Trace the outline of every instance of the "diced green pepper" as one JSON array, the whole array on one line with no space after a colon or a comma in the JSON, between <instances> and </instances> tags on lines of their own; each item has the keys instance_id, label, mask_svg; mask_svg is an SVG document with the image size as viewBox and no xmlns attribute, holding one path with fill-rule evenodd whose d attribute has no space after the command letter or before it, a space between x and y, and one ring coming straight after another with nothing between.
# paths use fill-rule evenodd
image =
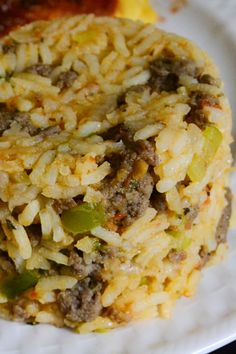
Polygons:
<instances>
[{"instance_id":1,"label":"diced green pepper","mask_svg":"<svg viewBox=\"0 0 236 354\"><path fill-rule=\"evenodd\" d=\"M138 181L134 179L132 179L129 184L129 191L131 192L136 189L137 189L137 188L139 185Z\"/></svg>"},{"instance_id":2,"label":"diced green pepper","mask_svg":"<svg viewBox=\"0 0 236 354\"><path fill-rule=\"evenodd\" d=\"M15 230L16 228L12 222L10 220L6 219L6 224L9 230Z\"/></svg>"},{"instance_id":3,"label":"diced green pepper","mask_svg":"<svg viewBox=\"0 0 236 354\"><path fill-rule=\"evenodd\" d=\"M78 32L73 36L73 40L77 42L79 44L84 44L90 42L94 39L96 38L97 34L95 30L89 29L91 30L89 30L82 32Z\"/></svg>"},{"instance_id":4,"label":"diced green pepper","mask_svg":"<svg viewBox=\"0 0 236 354\"><path fill-rule=\"evenodd\" d=\"M194 155L193 159L190 165L189 166L187 173L192 182L200 182L204 177L206 173L207 165L211 162L215 155L221 143L223 138L222 134L216 127L212 126L208 126L204 131L203 134L204 138L204 142L203 151L201 155Z\"/></svg>"},{"instance_id":5,"label":"diced green pepper","mask_svg":"<svg viewBox=\"0 0 236 354\"><path fill-rule=\"evenodd\" d=\"M139 285L141 286L146 285L150 284L149 283L149 277L145 276L143 277L142 277Z\"/></svg>"},{"instance_id":6,"label":"diced green pepper","mask_svg":"<svg viewBox=\"0 0 236 354\"><path fill-rule=\"evenodd\" d=\"M180 238L182 235L183 234L179 231L168 230L167 233L173 237L176 238Z\"/></svg>"},{"instance_id":7,"label":"diced green pepper","mask_svg":"<svg viewBox=\"0 0 236 354\"><path fill-rule=\"evenodd\" d=\"M213 126L208 126L203 133L205 140L203 150L203 156L205 157L206 161L210 162L214 157L221 143L223 138L222 134L217 128Z\"/></svg>"},{"instance_id":8,"label":"diced green pepper","mask_svg":"<svg viewBox=\"0 0 236 354\"><path fill-rule=\"evenodd\" d=\"M191 239L190 239L186 237L185 237L182 243L181 248L183 250L187 249L190 245L191 243Z\"/></svg>"},{"instance_id":9,"label":"diced green pepper","mask_svg":"<svg viewBox=\"0 0 236 354\"><path fill-rule=\"evenodd\" d=\"M2 284L0 284L0 292L8 298L10 299L14 298L22 293L27 290L33 287L37 284L38 280L38 276L37 273L30 271L26 271L22 273L14 276L12 276L4 280Z\"/></svg>"},{"instance_id":10,"label":"diced green pepper","mask_svg":"<svg viewBox=\"0 0 236 354\"><path fill-rule=\"evenodd\" d=\"M97 251L97 250L101 249L101 243L98 239L94 239L93 246L93 251Z\"/></svg>"},{"instance_id":11,"label":"diced green pepper","mask_svg":"<svg viewBox=\"0 0 236 354\"><path fill-rule=\"evenodd\" d=\"M195 155L190 165L189 166L188 171L187 173L192 182L199 182L202 180L206 173L206 166L204 158L203 158L200 156Z\"/></svg>"},{"instance_id":12,"label":"diced green pepper","mask_svg":"<svg viewBox=\"0 0 236 354\"><path fill-rule=\"evenodd\" d=\"M105 214L103 206L100 204L95 205L87 203L83 203L62 213L61 218L62 223L66 230L70 232L75 235L87 232L96 227L105 224Z\"/></svg>"}]
</instances>

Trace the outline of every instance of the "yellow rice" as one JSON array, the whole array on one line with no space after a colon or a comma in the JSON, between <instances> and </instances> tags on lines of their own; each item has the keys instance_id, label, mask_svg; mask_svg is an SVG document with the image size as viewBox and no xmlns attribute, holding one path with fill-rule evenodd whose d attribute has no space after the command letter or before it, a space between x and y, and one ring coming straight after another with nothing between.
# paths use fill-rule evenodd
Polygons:
<instances>
[{"instance_id":1,"label":"yellow rice","mask_svg":"<svg viewBox=\"0 0 236 354\"><path fill-rule=\"evenodd\" d=\"M51 323L58 326L69 326L82 333L113 328L122 323L156 316L169 318L176 299L182 296L193 296L200 278L201 250L206 248L212 259L221 259L227 248L227 243L216 244L215 235L217 226L227 202L225 195L232 160L229 145L232 141L231 134L231 115L228 101L221 86L197 82L188 76L182 76L180 86L173 92L153 92L146 86L151 77L150 62L164 55L193 61L206 74L218 79L218 73L209 57L194 44L184 38L164 32L151 25L124 19L97 17L89 15L34 23L18 29L0 41L0 104L10 110L29 114L31 124L40 131L51 126L60 126L60 133L49 136L38 134L31 136L15 120L0 138L0 221L2 226L0 238L0 255L10 259L17 273L36 271L40 275L36 286L9 300L4 291L0 294L0 313L3 317L34 323ZM106 158L107 154L119 154L124 148L123 142L104 138L104 133L122 123L134 132L134 142L152 140L160 163L153 168L156 180L154 189L165 196L168 209L163 214L150 205L130 225L116 230L107 225L100 225L78 237L67 230L54 206L54 201L79 197L80 201L96 205L104 199L99 186L112 174L112 166ZM58 293L73 288L81 279L79 274L70 271L68 252L74 248L84 255L87 264L91 264L95 256L94 243L107 247L113 247L117 252L114 257L106 258L100 275L103 283L100 300L102 309L94 319L85 321L71 321L59 310L57 301ZM215 126L221 132L223 139L212 161L208 164L204 177L197 182L184 183L194 156L202 154L204 143L203 131L194 123L188 124L185 119L190 110L189 98L194 92L201 92L218 98L219 106L206 106L203 111L211 126ZM192 226L182 228L184 209L197 204L200 210ZM59 76L70 70L77 74L71 86L61 89L55 83ZM29 72L27 68L40 64L53 66L49 78ZM40 240L35 246L28 234L28 229L32 224L41 226ZM186 256L179 262L172 262L169 254L174 250L182 250ZM130 90L124 109L117 107L117 98ZM16 48L14 52L4 53L3 43L13 42ZM0 283L5 281L6 273L0 263ZM133 86L143 86L144 90L132 92ZM20 318L15 306L20 306L24 314ZM181 230L176 238L168 230Z\"/></svg>"}]
</instances>

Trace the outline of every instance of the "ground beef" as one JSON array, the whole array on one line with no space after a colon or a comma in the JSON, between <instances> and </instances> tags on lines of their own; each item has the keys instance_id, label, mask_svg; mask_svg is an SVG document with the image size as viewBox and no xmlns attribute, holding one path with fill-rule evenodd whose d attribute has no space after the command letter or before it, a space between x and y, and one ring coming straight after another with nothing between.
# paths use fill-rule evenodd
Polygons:
<instances>
[{"instance_id":1,"label":"ground beef","mask_svg":"<svg viewBox=\"0 0 236 354\"><path fill-rule=\"evenodd\" d=\"M188 124L192 123L196 125L201 129L204 129L208 123L208 119L205 114L202 110L198 110L192 109L185 119L185 120Z\"/></svg>"},{"instance_id":2,"label":"ground beef","mask_svg":"<svg viewBox=\"0 0 236 354\"><path fill-rule=\"evenodd\" d=\"M123 159L119 165L116 175L110 180L106 179L104 182L104 186L101 191L103 194L106 202L107 212L110 217L114 219L114 223L120 226L127 226L129 225L142 214L149 205L149 200L152 193L154 183L150 173L147 172L140 180L131 179L135 164L139 159L138 155L135 152L131 153L128 150L125 154ZM118 159L115 161L119 161L119 157Z\"/></svg>"},{"instance_id":3,"label":"ground beef","mask_svg":"<svg viewBox=\"0 0 236 354\"><path fill-rule=\"evenodd\" d=\"M226 197L227 203L227 204L222 213L216 229L215 238L217 242L217 244L224 243L226 242L227 238L227 233L229 226L230 219L232 210L232 194L230 189L228 188L226 188L225 199Z\"/></svg>"},{"instance_id":4,"label":"ground beef","mask_svg":"<svg viewBox=\"0 0 236 354\"><path fill-rule=\"evenodd\" d=\"M191 108L190 112L189 112L185 118L185 120L188 124L193 123L197 125L200 129L204 129L205 128L208 123L209 125L208 119L204 111L205 106L219 108L219 99L208 94L200 92L194 92L191 96L191 98L189 104Z\"/></svg>"},{"instance_id":5,"label":"ground beef","mask_svg":"<svg viewBox=\"0 0 236 354\"><path fill-rule=\"evenodd\" d=\"M27 312L25 308L25 301L26 300L22 299L18 301L19 302L13 304L12 309L12 316L13 320L25 322L30 318L30 316Z\"/></svg>"},{"instance_id":6,"label":"ground beef","mask_svg":"<svg viewBox=\"0 0 236 354\"><path fill-rule=\"evenodd\" d=\"M114 127L113 127L103 134L104 141L105 140L111 140L116 142L121 141L123 142L127 150L132 151L137 153L141 159L142 159L149 164L148 165L152 166L156 166L159 164L159 160L158 156L155 152L154 145L154 143L147 140L143 140L133 141L133 137L134 133L123 125L124 124L121 124Z\"/></svg>"},{"instance_id":7,"label":"ground beef","mask_svg":"<svg viewBox=\"0 0 236 354\"><path fill-rule=\"evenodd\" d=\"M122 215L125 210L126 217L123 221L123 225L126 226L130 225L136 219L142 215L149 205L150 201L150 197L152 192L154 183L152 178L150 174L146 174L139 182L138 180L137 186L132 190L126 190L124 194L119 194L119 187L116 191L116 195L113 198L112 203ZM119 196L117 197L117 191ZM121 196L122 200L119 200Z\"/></svg>"},{"instance_id":8,"label":"ground beef","mask_svg":"<svg viewBox=\"0 0 236 354\"><path fill-rule=\"evenodd\" d=\"M106 246L108 247L103 247L99 250L98 259L100 259L99 263L103 264L108 260L114 259L121 258L121 256L118 249L116 247L110 246Z\"/></svg>"},{"instance_id":9,"label":"ground beef","mask_svg":"<svg viewBox=\"0 0 236 354\"><path fill-rule=\"evenodd\" d=\"M36 64L32 66L27 68L25 71L29 73L36 74L45 77L50 77L51 74L53 70L54 69L52 65L46 64Z\"/></svg>"},{"instance_id":10,"label":"ground beef","mask_svg":"<svg viewBox=\"0 0 236 354\"><path fill-rule=\"evenodd\" d=\"M158 213L163 213L167 211L168 207L165 195L164 193L159 193L154 187L152 194L151 193L150 203L152 207L156 209Z\"/></svg>"},{"instance_id":11,"label":"ground beef","mask_svg":"<svg viewBox=\"0 0 236 354\"><path fill-rule=\"evenodd\" d=\"M69 259L68 264L72 269L75 275L83 279L91 274L99 274L105 263L109 260L114 259L120 257L119 251L116 247L108 246L104 246L98 250L94 252L92 257L88 259L85 257L83 257L83 253L77 250L78 249L73 249L69 254Z\"/></svg>"},{"instance_id":12,"label":"ground beef","mask_svg":"<svg viewBox=\"0 0 236 354\"><path fill-rule=\"evenodd\" d=\"M215 107L215 108L219 107L219 100L217 97L213 97L213 96L207 93L199 92L194 92L193 94L192 92L191 98L189 103L192 109L198 110L205 109L203 108L207 106L211 107Z\"/></svg>"},{"instance_id":13,"label":"ground beef","mask_svg":"<svg viewBox=\"0 0 236 354\"><path fill-rule=\"evenodd\" d=\"M104 181L101 191L103 193L107 209L107 213L116 225L125 227L129 225L143 213L150 203L150 197L153 191L154 181L152 176L149 170L150 166L155 166L159 164L158 157L155 153L153 144L149 141L133 141L133 132L129 130L122 124L111 129L103 135L104 139L109 139L113 141L122 141L125 146L125 149L119 153L113 154L107 157L108 163L109 161L113 172ZM141 163L145 165L146 164L147 169L139 178L135 175L137 167Z\"/></svg>"},{"instance_id":14,"label":"ground beef","mask_svg":"<svg viewBox=\"0 0 236 354\"><path fill-rule=\"evenodd\" d=\"M220 86L220 81L216 79L210 75L209 74L205 74L198 77L199 84L200 83L202 83L218 87Z\"/></svg>"},{"instance_id":15,"label":"ground beef","mask_svg":"<svg viewBox=\"0 0 236 354\"><path fill-rule=\"evenodd\" d=\"M14 114L14 120L17 121L24 131L26 131L29 135L33 136L37 134L38 132L38 128L34 127L30 121L30 117L29 114L25 113L22 113L18 112Z\"/></svg>"},{"instance_id":16,"label":"ground beef","mask_svg":"<svg viewBox=\"0 0 236 354\"><path fill-rule=\"evenodd\" d=\"M15 301L12 305L11 314L12 312L12 319L17 321L30 323L32 322L31 313L30 315L28 311L27 313L27 306L32 305L37 306L38 303L34 301L26 299L20 299Z\"/></svg>"},{"instance_id":17,"label":"ground beef","mask_svg":"<svg viewBox=\"0 0 236 354\"><path fill-rule=\"evenodd\" d=\"M187 256L186 252L182 250L180 251L174 250L174 249L170 251L168 255L168 258L171 263L177 264L183 261L187 258Z\"/></svg>"},{"instance_id":18,"label":"ground beef","mask_svg":"<svg viewBox=\"0 0 236 354\"><path fill-rule=\"evenodd\" d=\"M186 221L186 225L188 222L188 224L192 225L193 221L195 220L198 215L199 211L199 206L195 205L197 206L188 207L190 208L185 208L184 213Z\"/></svg>"},{"instance_id":19,"label":"ground beef","mask_svg":"<svg viewBox=\"0 0 236 354\"><path fill-rule=\"evenodd\" d=\"M30 241L32 247L35 247L39 245L41 241L42 235L41 227L40 224L33 224L31 225L26 227L26 231Z\"/></svg>"},{"instance_id":20,"label":"ground beef","mask_svg":"<svg viewBox=\"0 0 236 354\"><path fill-rule=\"evenodd\" d=\"M127 323L131 321L132 320L132 316L128 313L124 312L112 307L107 307L109 308L105 308L103 312L104 316L108 317L113 321L119 324L123 323Z\"/></svg>"},{"instance_id":21,"label":"ground beef","mask_svg":"<svg viewBox=\"0 0 236 354\"><path fill-rule=\"evenodd\" d=\"M76 276L77 276L82 279L88 276L89 274L94 273L98 273L101 269L101 258L97 259L96 258L94 262L86 263L86 262L83 256L79 254L77 250L72 250L70 253L69 258L68 265L71 266Z\"/></svg>"},{"instance_id":22,"label":"ground beef","mask_svg":"<svg viewBox=\"0 0 236 354\"><path fill-rule=\"evenodd\" d=\"M204 267L209 260L211 255L211 253L207 251L206 247L202 246L200 249L199 254L200 258L200 262L198 268L201 269Z\"/></svg>"},{"instance_id":23,"label":"ground beef","mask_svg":"<svg viewBox=\"0 0 236 354\"><path fill-rule=\"evenodd\" d=\"M164 57L160 57L151 62L150 66L150 70L151 76L148 83L153 91L161 92L162 91L168 91L166 92L174 91L180 86L179 81L179 75L187 75L195 78L199 75L199 70L196 66L194 62L190 60L171 58Z\"/></svg>"},{"instance_id":24,"label":"ground beef","mask_svg":"<svg viewBox=\"0 0 236 354\"><path fill-rule=\"evenodd\" d=\"M132 86L129 88L123 93L118 96L117 101L117 107L119 108L125 105L126 105L126 98L128 94L133 92L134 93L141 93L145 90L150 88L149 87L148 85L134 85L136 86Z\"/></svg>"},{"instance_id":25,"label":"ground beef","mask_svg":"<svg viewBox=\"0 0 236 354\"><path fill-rule=\"evenodd\" d=\"M115 142L121 141L122 140L126 146L133 142L133 133L124 126L124 124L120 124L111 128L102 134L101 134L104 140L111 140Z\"/></svg>"},{"instance_id":26,"label":"ground beef","mask_svg":"<svg viewBox=\"0 0 236 354\"><path fill-rule=\"evenodd\" d=\"M5 130L9 129L12 122L14 118L13 117L11 113L9 112L0 112L0 134L2 134Z\"/></svg>"},{"instance_id":27,"label":"ground beef","mask_svg":"<svg viewBox=\"0 0 236 354\"><path fill-rule=\"evenodd\" d=\"M226 187L226 190L225 197L228 203L224 209L221 216L216 229L215 238L217 242L217 245L221 243L225 243L226 241L227 233L229 225L232 208L231 203L232 205L232 194L230 189ZM209 260L212 255L214 255L215 251L216 250L209 252L205 246L201 246L199 253L200 258L199 269L202 269Z\"/></svg>"},{"instance_id":28,"label":"ground beef","mask_svg":"<svg viewBox=\"0 0 236 354\"><path fill-rule=\"evenodd\" d=\"M147 162L148 165L153 166L153 167L158 165L159 164L159 160L158 156L155 152L153 145L152 143L147 140L141 140L134 143L134 149L141 159L142 159Z\"/></svg>"},{"instance_id":29,"label":"ground beef","mask_svg":"<svg viewBox=\"0 0 236 354\"><path fill-rule=\"evenodd\" d=\"M30 117L29 114L25 113L16 112L18 113L14 113L14 120L17 121L24 131L25 131L30 134L29 135L33 136L37 134L38 132L38 128L34 127L30 121Z\"/></svg>"},{"instance_id":30,"label":"ground beef","mask_svg":"<svg viewBox=\"0 0 236 354\"><path fill-rule=\"evenodd\" d=\"M6 130L10 128L11 124L15 121L21 126L21 128L32 136L36 135L38 132L38 128L34 127L30 121L30 117L28 113L15 112L5 111L1 111L0 114L0 134L1 134Z\"/></svg>"},{"instance_id":31,"label":"ground beef","mask_svg":"<svg viewBox=\"0 0 236 354\"><path fill-rule=\"evenodd\" d=\"M81 281L78 281L76 285L72 289L60 292L57 298L57 302L60 310L65 317L70 321L75 322L91 321L95 319L101 312L102 308L101 299L101 291L103 286L96 277L91 274L90 276Z\"/></svg>"},{"instance_id":32,"label":"ground beef","mask_svg":"<svg viewBox=\"0 0 236 354\"><path fill-rule=\"evenodd\" d=\"M8 111L7 111L5 106L5 110L0 111L0 135L6 130L10 128L11 124L15 121L16 122L21 126L22 130L27 132L29 135L34 136L38 134L39 134L44 137L53 135L58 134L61 130L62 129L58 126L52 126L41 130L37 128L31 123L30 119L30 115L27 113Z\"/></svg>"},{"instance_id":33,"label":"ground beef","mask_svg":"<svg viewBox=\"0 0 236 354\"><path fill-rule=\"evenodd\" d=\"M17 43L15 42L10 42L12 43L7 43L2 45L2 50L4 54L12 53L15 54L17 46Z\"/></svg>"},{"instance_id":34,"label":"ground beef","mask_svg":"<svg viewBox=\"0 0 236 354\"><path fill-rule=\"evenodd\" d=\"M56 83L55 84L62 90L66 89L71 87L75 80L77 79L78 75L77 73L71 70L69 70L69 71L61 73L57 79Z\"/></svg>"},{"instance_id":35,"label":"ground beef","mask_svg":"<svg viewBox=\"0 0 236 354\"><path fill-rule=\"evenodd\" d=\"M53 203L53 207L55 211L59 214L61 214L63 211L68 210L76 206L77 206L77 204L74 200L73 198L69 198L65 199L55 199Z\"/></svg>"},{"instance_id":36,"label":"ground beef","mask_svg":"<svg viewBox=\"0 0 236 354\"><path fill-rule=\"evenodd\" d=\"M15 267L13 261L9 258L8 254L2 251L0 251L0 270L1 270L6 274L10 274L14 273L15 269Z\"/></svg>"},{"instance_id":37,"label":"ground beef","mask_svg":"<svg viewBox=\"0 0 236 354\"><path fill-rule=\"evenodd\" d=\"M19 321L26 322L29 318L30 316L24 308L17 304L15 304L12 309L12 315L14 320Z\"/></svg>"},{"instance_id":38,"label":"ground beef","mask_svg":"<svg viewBox=\"0 0 236 354\"><path fill-rule=\"evenodd\" d=\"M57 267L54 263L53 267L54 265L55 269L52 268L48 270L43 270L43 274L45 277L49 276L53 276L58 275L58 273L59 267Z\"/></svg>"},{"instance_id":39,"label":"ground beef","mask_svg":"<svg viewBox=\"0 0 236 354\"><path fill-rule=\"evenodd\" d=\"M50 126L50 127L43 129L39 132L39 135L43 137L46 137L58 134L61 132L61 128L58 126Z\"/></svg>"}]
</instances>

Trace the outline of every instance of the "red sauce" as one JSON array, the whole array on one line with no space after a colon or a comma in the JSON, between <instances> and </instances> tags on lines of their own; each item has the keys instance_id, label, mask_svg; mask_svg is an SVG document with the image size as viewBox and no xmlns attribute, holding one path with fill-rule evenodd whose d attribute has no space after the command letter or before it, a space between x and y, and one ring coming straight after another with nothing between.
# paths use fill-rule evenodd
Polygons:
<instances>
[{"instance_id":1,"label":"red sauce","mask_svg":"<svg viewBox=\"0 0 236 354\"><path fill-rule=\"evenodd\" d=\"M50 0L46 1L42 0L0 0L0 36L7 34L11 30L17 27L36 20L44 20L51 19L63 16L66 16L84 13L93 13L97 15L110 15L114 14L115 8L118 0Z\"/></svg>"}]
</instances>

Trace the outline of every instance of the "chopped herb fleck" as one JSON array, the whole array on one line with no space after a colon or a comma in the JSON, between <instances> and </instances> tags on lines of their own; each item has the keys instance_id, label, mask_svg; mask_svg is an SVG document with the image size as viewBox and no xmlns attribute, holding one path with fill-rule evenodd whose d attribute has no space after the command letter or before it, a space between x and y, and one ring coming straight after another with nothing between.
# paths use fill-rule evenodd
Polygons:
<instances>
[{"instance_id":1,"label":"chopped herb fleck","mask_svg":"<svg viewBox=\"0 0 236 354\"><path fill-rule=\"evenodd\" d=\"M15 230L16 228L12 222L8 219L6 219L6 223L9 230Z\"/></svg>"},{"instance_id":2,"label":"chopped herb fleck","mask_svg":"<svg viewBox=\"0 0 236 354\"><path fill-rule=\"evenodd\" d=\"M38 275L36 272L32 271L26 271L24 272L16 275L12 277L7 278L3 281L1 281L0 286L0 291L10 299L12 299L21 294L28 289L33 287L37 284L38 280Z\"/></svg>"},{"instance_id":3,"label":"chopped herb fleck","mask_svg":"<svg viewBox=\"0 0 236 354\"><path fill-rule=\"evenodd\" d=\"M137 189L138 185L138 181L136 180L131 180L129 184L129 191L133 191L133 190Z\"/></svg>"}]
</instances>

